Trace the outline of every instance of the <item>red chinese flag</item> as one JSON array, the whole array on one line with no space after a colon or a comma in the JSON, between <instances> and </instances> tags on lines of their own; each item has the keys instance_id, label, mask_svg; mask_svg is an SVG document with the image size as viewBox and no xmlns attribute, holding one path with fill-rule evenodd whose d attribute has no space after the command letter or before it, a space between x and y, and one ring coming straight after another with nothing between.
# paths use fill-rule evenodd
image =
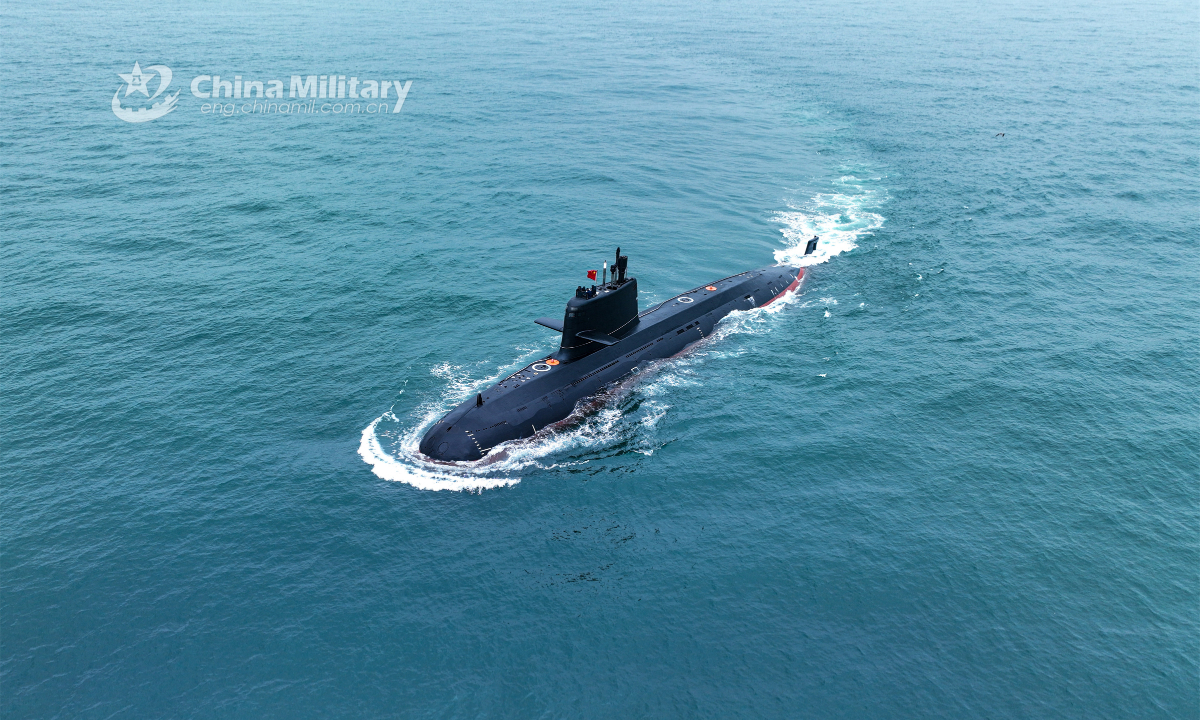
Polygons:
<instances>
[{"instance_id":1,"label":"red chinese flag","mask_svg":"<svg viewBox=\"0 0 1200 720\"><path fill-rule=\"evenodd\" d=\"M587 277L593 281L597 279L597 270L587 270Z\"/></svg>"}]
</instances>

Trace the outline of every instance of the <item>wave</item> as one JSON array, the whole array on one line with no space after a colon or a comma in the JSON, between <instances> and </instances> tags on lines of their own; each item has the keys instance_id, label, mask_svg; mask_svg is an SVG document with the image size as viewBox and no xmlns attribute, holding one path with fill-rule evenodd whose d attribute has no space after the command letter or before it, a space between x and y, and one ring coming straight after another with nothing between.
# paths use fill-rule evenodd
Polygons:
<instances>
[{"instance_id":1,"label":"wave","mask_svg":"<svg viewBox=\"0 0 1200 720\"><path fill-rule=\"evenodd\" d=\"M778 264L794 266L809 266L824 263L832 258L857 248L860 237L868 236L884 224L885 217L874 211L887 200L887 192L872 185L882 178L860 178L854 175L844 175L831 183L837 188L834 192L818 193L808 200L797 204L788 203L789 210L776 213L773 219L784 226L780 229L786 246L775 251L774 256ZM820 236L821 241L812 255L803 255L806 242L814 235Z\"/></svg>"}]
</instances>

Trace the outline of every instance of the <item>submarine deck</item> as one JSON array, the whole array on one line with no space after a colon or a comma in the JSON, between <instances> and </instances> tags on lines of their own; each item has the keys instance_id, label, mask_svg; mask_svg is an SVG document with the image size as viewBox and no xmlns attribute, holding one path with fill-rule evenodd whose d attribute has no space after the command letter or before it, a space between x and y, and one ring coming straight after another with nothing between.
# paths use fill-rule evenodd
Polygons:
<instances>
[{"instance_id":1,"label":"submarine deck","mask_svg":"<svg viewBox=\"0 0 1200 720\"><path fill-rule=\"evenodd\" d=\"M624 346L626 341L644 333L657 338L666 333L658 326L668 323L679 315L698 317L726 304L732 299L737 300L736 289L753 280L778 270L778 277L768 278L766 288L770 294L760 302L756 293L748 293L741 299L746 306L732 308L721 314L721 318L734 309L751 309L768 305L797 286L803 278L803 269L775 266L736 274L679 293L640 312L636 320L613 335L619 345ZM561 373L551 372L586 364L606 348L601 348L587 356L571 361L560 359L558 353L531 363L513 373L482 393L485 402L496 399L533 381ZM713 299L724 301L716 303L704 302Z\"/></svg>"}]
</instances>

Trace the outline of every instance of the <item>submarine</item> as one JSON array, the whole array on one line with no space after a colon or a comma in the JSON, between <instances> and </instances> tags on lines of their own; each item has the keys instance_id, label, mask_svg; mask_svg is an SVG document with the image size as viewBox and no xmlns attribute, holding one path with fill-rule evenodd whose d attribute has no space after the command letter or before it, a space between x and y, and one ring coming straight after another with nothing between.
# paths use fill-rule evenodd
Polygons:
<instances>
[{"instance_id":1,"label":"submarine","mask_svg":"<svg viewBox=\"0 0 1200 720\"><path fill-rule=\"evenodd\" d=\"M437 462L479 461L500 443L529 437L570 415L579 401L594 397L602 390L637 373L650 361L675 356L712 333L717 323L732 311L766 306L802 285L806 273L803 267L773 266L740 273L688 290L639 312L637 278L627 276L628 258L617 247L611 281L606 271L602 284L576 288L575 296L568 300L562 320L544 317L533 321L562 335L558 351L521 369L455 407L426 431L418 447L420 453ZM819 238L809 239L805 255L813 253Z\"/></svg>"}]
</instances>

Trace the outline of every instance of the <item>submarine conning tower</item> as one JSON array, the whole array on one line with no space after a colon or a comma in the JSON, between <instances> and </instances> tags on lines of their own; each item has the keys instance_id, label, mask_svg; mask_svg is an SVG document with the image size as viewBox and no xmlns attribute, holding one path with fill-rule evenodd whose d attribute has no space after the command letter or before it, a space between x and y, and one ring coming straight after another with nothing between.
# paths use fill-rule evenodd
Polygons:
<instances>
[{"instance_id":1,"label":"submarine conning tower","mask_svg":"<svg viewBox=\"0 0 1200 720\"><path fill-rule=\"evenodd\" d=\"M616 335L630 328L638 319L637 280L626 276L628 257L621 255L619 246L616 251L616 261L613 266L613 280L587 288L581 286L576 289L576 295L568 301L563 319L561 344L557 357L561 362L570 362L585 356L617 341Z\"/></svg>"}]
</instances>

